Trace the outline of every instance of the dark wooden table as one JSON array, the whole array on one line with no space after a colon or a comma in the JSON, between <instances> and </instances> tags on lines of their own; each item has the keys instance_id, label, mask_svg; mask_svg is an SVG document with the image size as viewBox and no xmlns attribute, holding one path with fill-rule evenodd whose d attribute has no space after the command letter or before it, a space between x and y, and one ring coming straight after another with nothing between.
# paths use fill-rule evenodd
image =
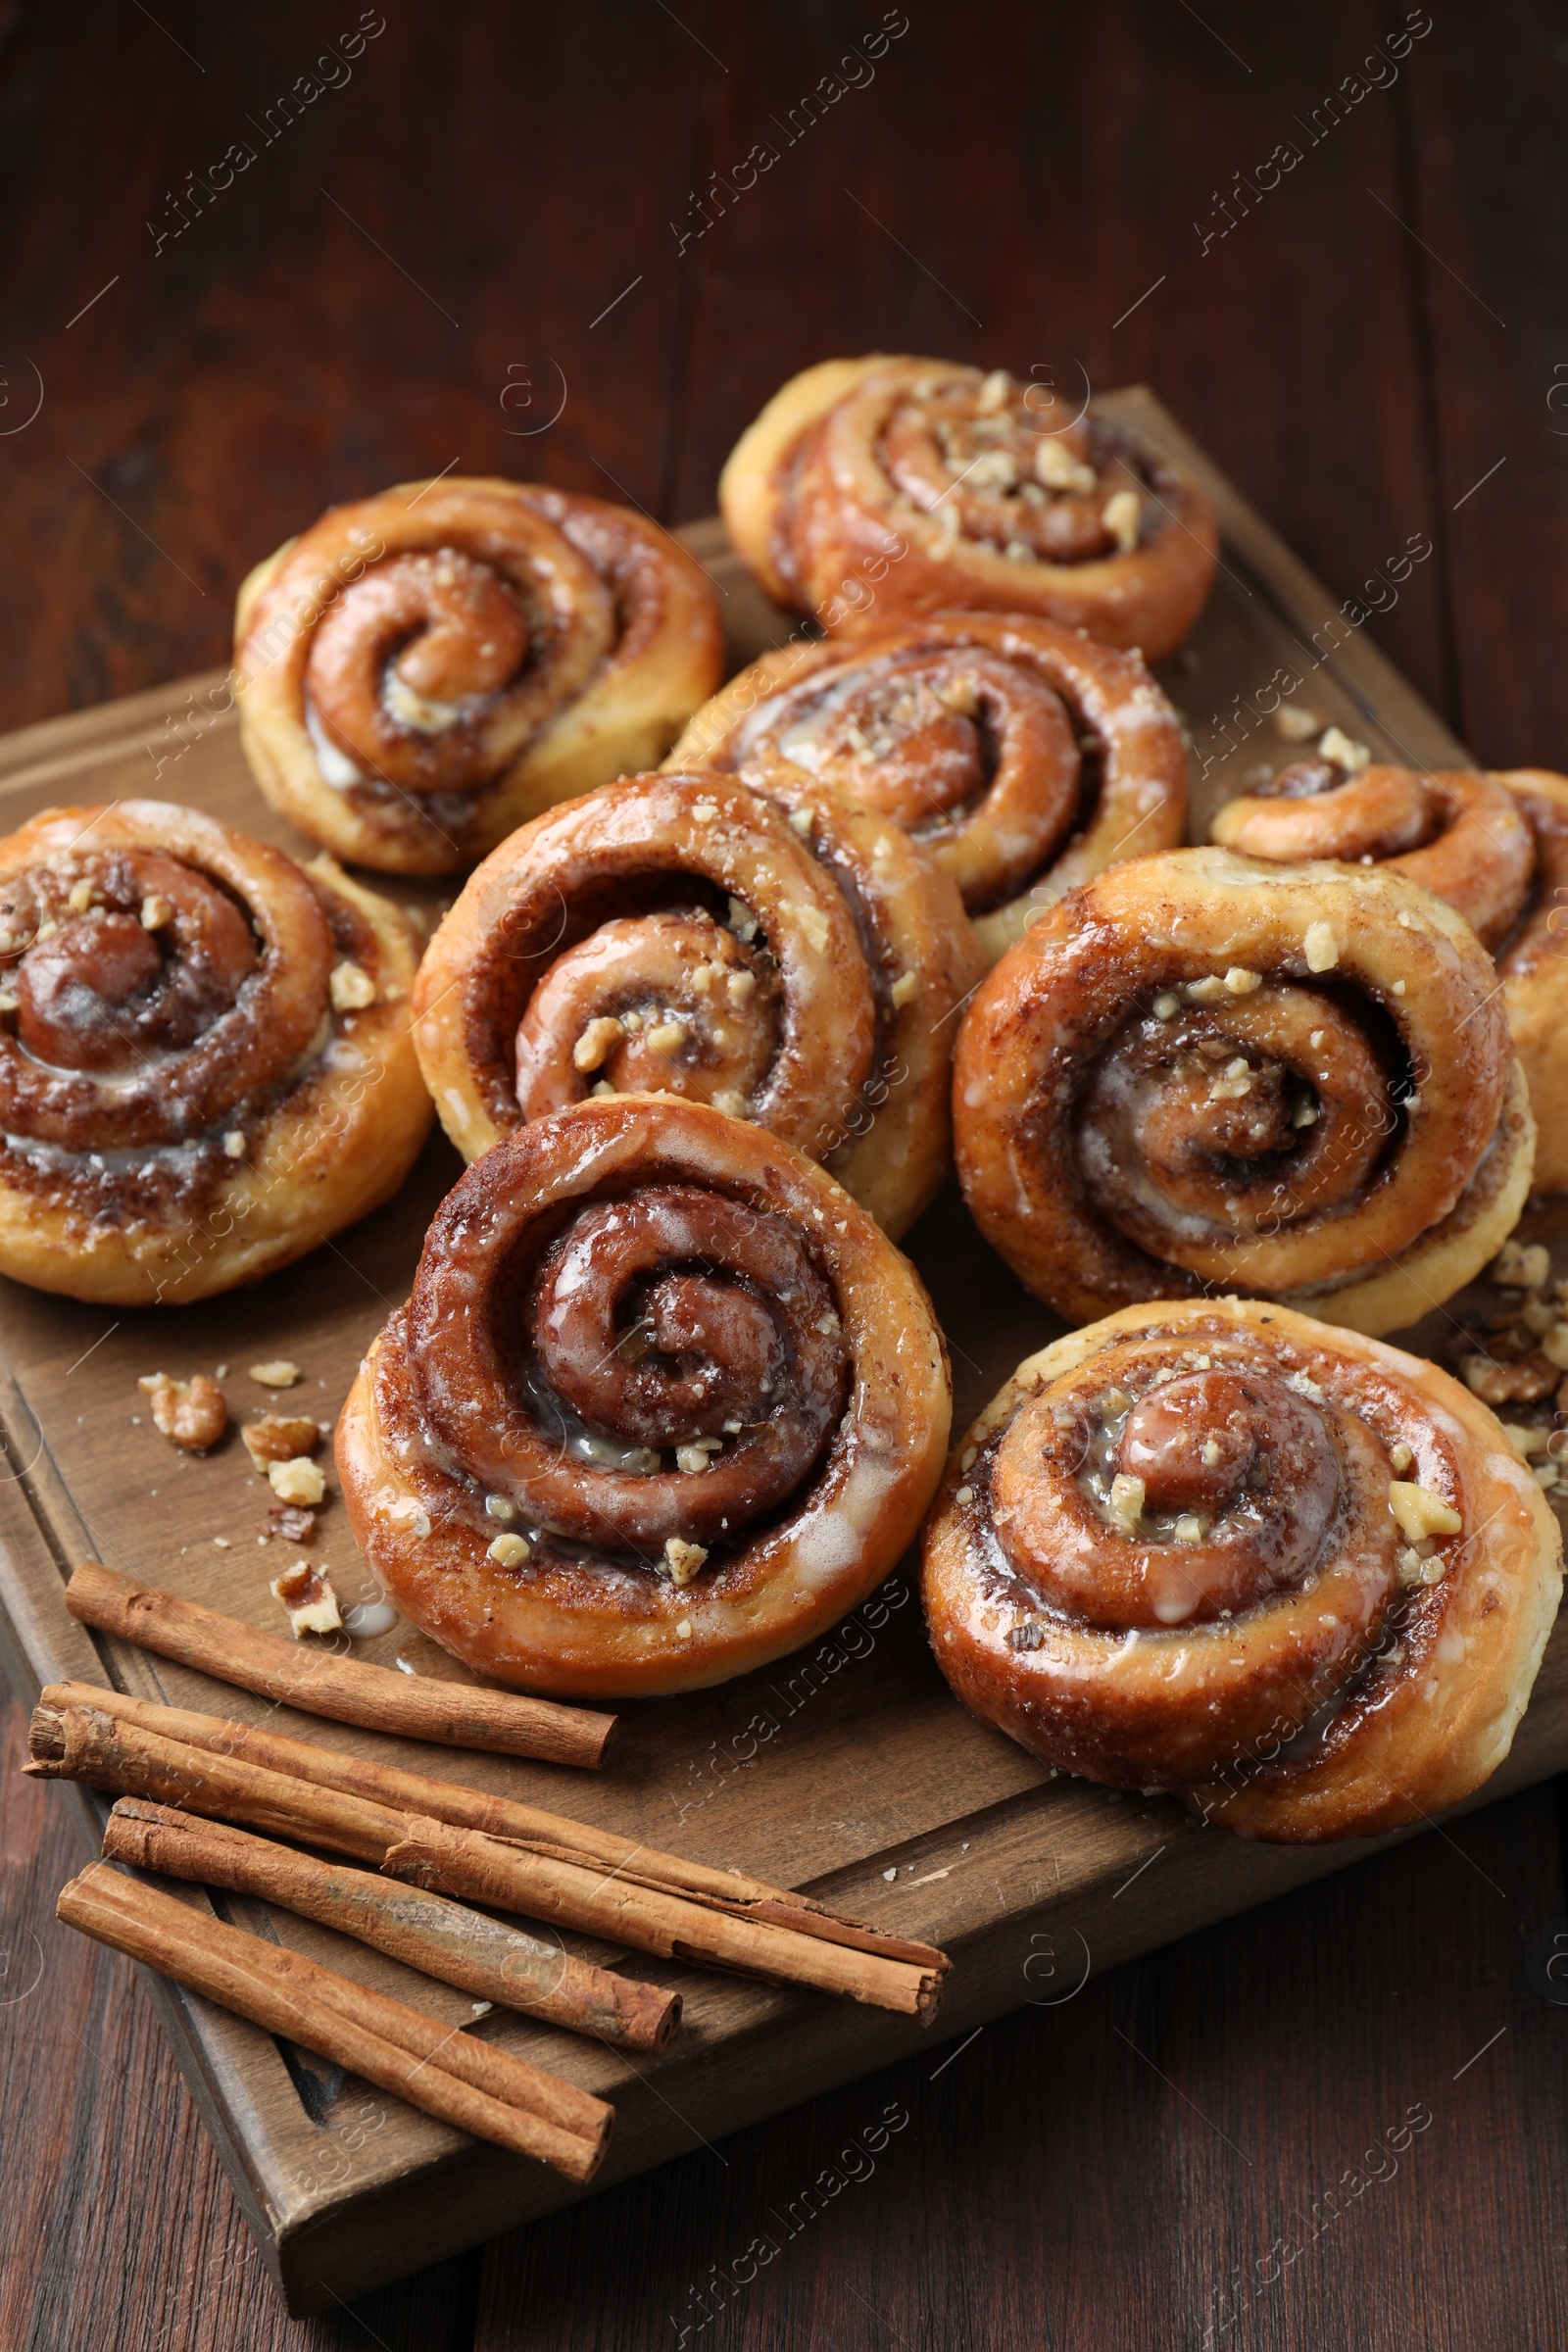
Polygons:
<instances>
[{"instance_id":1,"label":"dark wooden table","mask_svg":"<svg viewBox=\"0 0 1568 2352\"><path fill-rule=\"evenodd\" d=\"M220 662L240 574L327 503L448 466L545 478L634 502L666 521L710 511L722 455L768 392L807 361L875 347L952 355L1099 386L1146 377L1339 594L1352 595L1417 531L1437 548L1371 630L1489 763L1568 763L1563 583L1568 564L1568 19L1544 5L1409 11L1341 0L1251 10L1233 0L962 7L626 5L232 9L178 0L1 4L0 725L15 725ZM58 1794L18 1782L15 1714L0 1788L0 2335L4 2352L276 2352L375 2343L396 2352L679 2346L986 2347L1523 2347L1568 2336L1568 1936L1561 1788L1545 1788L1006 2021L318 2322L284 2320L129 1969L53 1925L53 1893L78 1860ZM856 2142L888 2110L905 2119L873 2163Z\"/></svg>"}]
</instances>

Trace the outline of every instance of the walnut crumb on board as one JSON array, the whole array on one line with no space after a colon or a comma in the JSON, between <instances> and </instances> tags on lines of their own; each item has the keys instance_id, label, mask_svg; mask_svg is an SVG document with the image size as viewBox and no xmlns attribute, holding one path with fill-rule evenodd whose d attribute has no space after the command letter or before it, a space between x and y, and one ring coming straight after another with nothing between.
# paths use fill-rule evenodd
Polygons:
<instances>
[{"instance_id":1,"label":"walnut crumb on board","mask_svg":"<svg viewBox=\"0 0 1568 2352\"><path fill-rule=\"evenodd\" d=\"M330 1633L341 1629L342 1620L335 1592L324 1572L302 1560L270 1583L270 1591L286 1611L296 1641L308 1633Z\"/></svg>"},{"instance_id":2,"label":"walnut crumb on board","mask_svg":"<svg viewBox=\"0 0 1568 2352\"><path fill-rule=\"evenodd\" d=\"M160 1433L187 1450L206 1451L218 1444L227 1427L227 1406L220 1388L203 1374L194 1375L189 1382L177 1381L161 1372L138 1379L137 1388L148 1397L154 1424Z\"/></svg>"},{"instance_id":3,"label":"walnut crumb on board","mask_svg":"<svg viewBox=\"0 0 1568 2352\"><path fill-rule=\"evenodd\" d=\"M287 1461L311 1454L319 1441L319 1427L313 1418L306 1416L283 1416L268 1413L243 1426L240 1435L253 1465L260 1470L276 1461Z\"/></svg>"},{"instance_id":4,"label":"walnut crumb on board","mask_svg":"<svg viewBox=\"0 0 1568 2352\"><path fill-rule=\"evenodd\" d=\"M249 1366L249 1377L259 1385L275 1390L287 1389L297 1384L302 1377L299 1366L287 1359L272 1359Z\"/></svg>"},{"instance_id":5,"label":"walnut crumb on board","mask_svg":"<svg viewBox=\"0 0 1568 2352\"><path fill-rule=\"evenodd\" d=\"M267 1523L268 1536L302 1544L313 1541L317 1524L317 1512L295 1504L276 1504L269 1511Z\"/></svg>"},{"instance_id":6,"label":"walnut crumb on board","mask_svg":"<svg viewBox=\"0 0 1568 2352\"><path fill-rule=\"evenodd\" d=\"M267 1466L268 1479L273 1493L281 1502L312 1507L320 1504L324 1494L324 1478L320 1468L306 1456L270 1461Z\"/></svg>"}]
</instances>

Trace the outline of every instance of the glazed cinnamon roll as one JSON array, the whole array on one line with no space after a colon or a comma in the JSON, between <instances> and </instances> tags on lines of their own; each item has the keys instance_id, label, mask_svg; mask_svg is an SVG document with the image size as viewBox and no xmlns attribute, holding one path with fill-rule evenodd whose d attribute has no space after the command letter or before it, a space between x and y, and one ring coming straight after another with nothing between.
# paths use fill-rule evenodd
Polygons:
<instances>
[{"instance_id":1,"label":"glazed cinnamon roll","mask_svg":"<svg viewBox=\"0 0 1568 2352\"><path fill-rule=\"evenodd\" d=\"M649 1091L704 1102L758 1123L820 1161L897 1237L934 1195L950 1156L949 1068L958 1006L978 972L973 939L955 886L896 826L818 785L784 811L720 773L629 777L522 827L471 878L426 953L416 993L416 1042L426 1080L450 1138L470 1160L518 1126L587 1098Z\"/></svg>"},{"instance_id":2,"label":"glazed cinnamon roll","mask_svg":"<svg viewBox=\"0 0 1568 2352\"><path fill-rule=\"evenodd\" d=\"M1026 1360L960 1444L926 1528L923 1593L934 1653L949 1682L974 1711L1056 1767L1117 1788L1177 1790L1201 1814L1250 1837L1293 1842L1376 1835L1436 1814L1481 1787L1508 1752L1561 1597L1561 1534L1541 1489L1491 1411L1433 1363L1277 1306L1226 1299L1130 1306Z\"/></svg>"},{"instance_id":3,"label":"glazed cinnamon roll","mask_svg":"<svg viewBox=\"0 0 1568 2352\"><path fill-rule=\"evenodd\" d=\"M654 765L722 674L722 637L713 591L698 564L662 529L630 511L588 496L496 479L446 476L336 508L250 573L240 592L235 635L244 749L266 796L306 834L340 856L386 872L440 874L468 867L527 817L621 773Z\"/></svg>"},{"instance_id":4,"label":"glazed cinnamon roll","mask_svg":"<svg viewBox=\"0 0 1568 2352\"><path fill-rule=\"evenodd\" d=\"M1462 913L1495 956L1517 1054L1526 1078L1538 1132L1535 1183L1542 1192L1568 1188L1568 971L1561 937L1568 919L1568 779L1547 770L1424 772L1355 761L1362 750L1342 735L1250 794L1220 808L1210 828L1215 841L1268 859L1332 857L1392 866L1423 884Z\"/></svg>"},{"instance_id":5,"label":"glazed cinnamon roll","mask_svg":"<svg viewBox=\"0 0 1568 2352\"><path fill-rule=\"evenodd\" d=\"M1486 947L1494 948L1513 927L1526 900L1535 859L1530 826L1501 779L1475 771L1424 772L1381 763L1353 764L1358 748L1342 736L1343 759L1321 752L1292 763L1250 793L1218 809L1209 828L1215 842L1246 855L1285 862L1329 858L1391 866L1439 896L1463 915Z\"/></svg>"},{"instance_id":6,"label":"glazed cinnamon roll","mask_svg":"<svg viewBox=\"0 0 1568 2352\"><path fill-rule=\"evenodd\" d=\"M430 1124L409 1033L416 953L405 918L323 858L303 869L280 852L187 808L132 800L43 813L0 845L0 1272L42 1289L120 1305L182 1302L226 1290L288 1263L389 1198L403 1180Z\"/></svg>"},{"instance_id":7,"label":"glazed cinnamon roll","mask_svg":"<svg viewBox=\"0 0 1568 2352\"><path fill-rule=\"evenodd\" d=\"M1177 715L1143 663L1042 619L951 613L865 631L853 645L800 643L765 656L741 673L693 718L669 759L670 767L712 766L737 773L756 790L800 796L824 781L899 823L956 883L988 961L994 961L1045 907L1123 856L1169 848L1181 841L1186 806L1186 761Z\"/></svg>"},{"instance_id":8,"label":"glazed cinnamon roll","mask_svg":"<svg viewBox=\"0 0 1568 2352\"><path fill-rule=\"evenodd\" d=\"M523 1128L466 1171L431 1224L409 1307L391 1317L345 1403L336 1444L345 1500L359 1544L401 1610L473 1668L509 1684L566 1695L615 1697L694 1689L759 1666L821 1633L886 1575L913 1536L940 1477L952 1404L942 1341L915 1272L832 1179L777 1138L695 1102L637 1097L584 1102Z\"/></svg>"},{"instance_id":9,"label":"glazed cinnamon roll","mask_svg":"<svg viewBox=\"0 0 1568 2352\"><path fill-rule=\"evenodd\" d=\"M1530 1186L1534 1130L1493 967L1467 923L1401 874L1321 862L1278 867L1210 848L1178 851L1115 866L1054 907L993 970L966 1013L955 1066L956 1146L960 1181L981 1230L1031 1289L1074 1322L1143 1298L1232 1291L1282 1298L1371 1334L1401 1328L1473 1278L1513 1228Z\"/></svg>"},{"instance_id":10,"label":"glazed cinnamon roll","mask_svg":"<svg viewBox=\"0 0 1568 2352\"><path fill-rule=\"evenodd\" d=\"M1155 662L1178 646L1205 602L1216 562L1217 528L1208 496L1181 469L1110 421L1089 416L1058 428L1058 402L1009 375L929 359L875 355L814 366L785 384L736 445L720 478L720 502L731 542L771 597L792 610L812 612L829 632L866 615L969 607L1041 615Z\"/></svg>"}]
</instances>

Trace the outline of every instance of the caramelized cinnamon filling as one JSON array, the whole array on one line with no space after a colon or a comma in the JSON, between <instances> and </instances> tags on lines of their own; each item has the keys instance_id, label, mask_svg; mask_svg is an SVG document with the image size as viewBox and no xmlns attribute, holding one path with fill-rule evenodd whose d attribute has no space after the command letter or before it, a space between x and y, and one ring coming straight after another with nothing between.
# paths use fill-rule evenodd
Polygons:
<instances>
[{"instance_id":1,"label":"caramelized cinnamon filling","mask_svg":"<svg viewBox=\"0 0 1568 2352\"><path fill-rule=\"evenodd\" d=\"M674 1185L651 1188L578 1212L532 1265L492 1286L486 1305L473 1311L481 1270L505 1252L496 1225L450 1236L439 1261L428 1252L410 1310L410 1361L424 1417L457 1467L534 1527L611 1550L657 1553L671 1538L712 1544L739 1538L807 1480L844 1410L850 1368L833 1291L794 1227L721 1195Z\"/></svg>"}]
</instances>

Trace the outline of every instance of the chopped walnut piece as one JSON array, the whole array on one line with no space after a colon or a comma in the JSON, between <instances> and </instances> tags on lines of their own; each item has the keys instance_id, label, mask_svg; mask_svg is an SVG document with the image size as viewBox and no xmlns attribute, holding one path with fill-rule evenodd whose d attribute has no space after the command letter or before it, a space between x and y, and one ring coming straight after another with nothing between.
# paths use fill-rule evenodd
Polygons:
<instances>
[{"instance_id":1,"label":"chopped walnut piece","mask_svg":"<svg viewBox=\"0 0 1568 2352\"><path fill-rule=\"evenodd\" d=\"M268 1413L243 1426L240 1435L254 1467L264 1470L271 1462L290 1460L313 1453L319 1440L320 1431L315 1420L307 1416L284 1416Z\"/></svg>"},{"instance_id":2,"label":"chopped walnut piece","mask_svg":"<svg viewBox=\"0 0 1568 2352\"><path fill-rule=\"evenodd\" d=\"M1426 1487L1410 1482L1396 1480L1390 1482L1388 1493L1389 1506L1400 1530L1412 1544L1427 1537L1458 1534L1462 1528L1462 1518L1444 1497Z\"/></svg>"},{"instance_id":3,"label":"chopped walnut piece","mask_svg":"<svg viewBox=\"0 0 1568 2352\"><path fill-rule=\"evenodd\" d=\"M1115 541L1121 554L1130 554L1138 545L1142 515L1141 503L1136 493L1125 489L1115 493L1105 504L1101 516L1102 525Z\"/></svg>"},{"instance_id":4,"label":"chopped walnut piece","mask_svg":"<svg viewBox=\"0 0 1568 2352\"><path fill-rule=\"evenodd\" d=\"M504 1533L496 1537L487 1548L487 1556L504 1569L511 1569L526 1563L531 1555L531 1547L526 1539L514 1533Z\"/></svg>"},{"instance_id":5,"label":"chopped walnut piece","mask_svg":"<svg viewBox=\"0 0 1568 2352\"><path fill-rule=\"evenodd\" d=\"M321 1502L324 1493L324 1478L320 1468L306 1456L290 1459L270 1461L266 1467L269 1483L280 1501L314 1507Z\"/></svg>"},{"instance_id":6,"label":"chopped walnut piece","mask_svg":"<svg viewBox=\"0 0 1568 2352\"><path fill-rule=\"evenodd\" d=\"M671 1536L666 1540L663 1557L659 1564L660 1570L678 1586L687 1585L696 1577L708 1558L708 1548Z\"/></svg>"},{"instance_id":7,"label":"chopped walnut piece","mask_svg":"<svg viewBox=\"0 0 1568 2352\"><path fill-rule=\"evenodd\" d=\"M336 1012L362 1009L373 1003L376 993L375 982L362 966L352 961L344 961L334 966L329 977L329 995L332 1007Z\"/></svg>"},{"instance_id":8,"label":"chopped walnut piece","mask_svg":"<svg viewBox=\"0 0 1568 2352\"><path fill-rule=\"evenodd\" d=\"M1336 725L1331 724L1325 731L1317 747L1321 757L1338 764L1350 773L1358 773L1370 764L1371 755L1369 747L1349 737Z\"/></svg>"},{"instance_id":9,"label":"chopped walnut piece","mask_svg":"<svg viewBox=\"0 0 1568 2352\"><path fill-rule=\"evenodd\" d=\"M612 1016L600 1016L589 1022L573 1047L573 1067L585 1072L598 1069L612 1052L623 1043L626 1033L620 1021Z\"/></svg>"},{"instance_id":10,"label":"chopped walnut piece","mask_svg":"<svg viewBox=\"0 0 1568 2352\"><path fill-rule=\"evenodd\" d=\"M1541 1337L1541 1354L1560 1371L1568 1371L1568 1323L1558 1322Z\"/></svg>"},{"instance_id":11,"label":"chopped walnut piece","mask_svg":"<svg viewBox=\"0 0 1568 2352\"><path fill-rule=\"evenodd\" d=\"M138 1379L138 1388L149 1399L153 1423L159 1432L182 1447L194 1451L207 1451L220 1441L227 1424L227 1406L220 1390L207 1377L198 1373L188 1382L179 1382L161 1372Z\"/></svg>"},{"instance_id":12,"label":"chopped walnut piece","mask_svg":"<svg viewBox=\"0 0 1568 2352\"><path fill-rule=\"evenodd\" d=\"M1146 1482L1131 1474L1118 1473L1112 1478L1108 1497L1108 1508L1114 1522L1123 1534L1130 1538L1136 1535L1145 1503Z\"/></svg>"},{"instance_id":13,"label":"chopped walnut piece","mask_svg":"<svg viewBox=\"0 0 1568 2352\"><path fill-rule=\"evenodd\" d=\"M1325 724L1320 714L1306 708L1285 703L1274 715L1275 730L1287 740L1298 742L1303 741L1319 733Z\"/></svg>"},{"instance_id":14,"label":"chopped walnut piece","mask_svg":"<svg viewBox=\"0 0 1568 2352\"><path fill-rule=\"evenodd\" d=\"M330 1633L341 1629L342 1620L335 1592L324 1572L302 1560L270 1583L271 1592L285 1608L295 1640L301 1639L307 1633Z\"/></svg>"},{"instance_id":15,"label":"chopped walnut piece","mask_svg":"<svg viewBox=\"0 0 1568 2352\"><path fill-rule=\"evenodd\" d=\"M1469 1388L1484 1403L1494 1406L1505 1403L1537 1401L1556 1390L1560 1376L1557 1369L1539 1353L1531 1353L1511 1363L1498 1363L1484 1354L1468 1354L1460 1357L1460 1369Z\"/></svg>"},{"instance_id":16,"label":"chopped walnut piece","mask_svg":"<svg viewBox=\"0 0 1568 2352\"><path fill-rule=\"evenodd\" d=\"M313 1510L291 1504L273 1505L268 1515L267 1528L270 1536L302 1544L309 1543L314 1539L317 1523L317 1513Z\"/></svg>"},{"instance_id":17,"label":"chopped walnut piece","mask_svg":"<svg viewBox=\"0 0 1568 2352\"><path fill-rule=\"evenodd\" d=\"M1536 1290L1543 1288L1550 1278L1550 1258L1548 1250L1542 1244L1524 1244L1511 1240L1504 1243L1491 1269L1491 1280L1503 1287Z\"/></svg>"},{"instance_id":18,"label":"chopped walnut piece","mask_svg":"<svg viewBox=\"0 0 1568 2352\"><path fill-rule=\"evenodd\" d=\"M249 1369L249 1377L258 1384L272 1389L287 1389L297 1384L302 1377L299 1367L289 1359L274 1359L252 1365Z\"/></svg>"},{"instance_id":19,"label":"chopped walnut piece","mask_svg":"<svg viewBox=\"0 0 1568 2352\"><path fill-rule=\"evenodd\" d=\"M1316 974L1334 968L1339 961L1339 947L1332 927L1326 920L1317 920L1308 926L1304 940L1304 954L1309 972Z\"/></svg>"}]
</instances>

